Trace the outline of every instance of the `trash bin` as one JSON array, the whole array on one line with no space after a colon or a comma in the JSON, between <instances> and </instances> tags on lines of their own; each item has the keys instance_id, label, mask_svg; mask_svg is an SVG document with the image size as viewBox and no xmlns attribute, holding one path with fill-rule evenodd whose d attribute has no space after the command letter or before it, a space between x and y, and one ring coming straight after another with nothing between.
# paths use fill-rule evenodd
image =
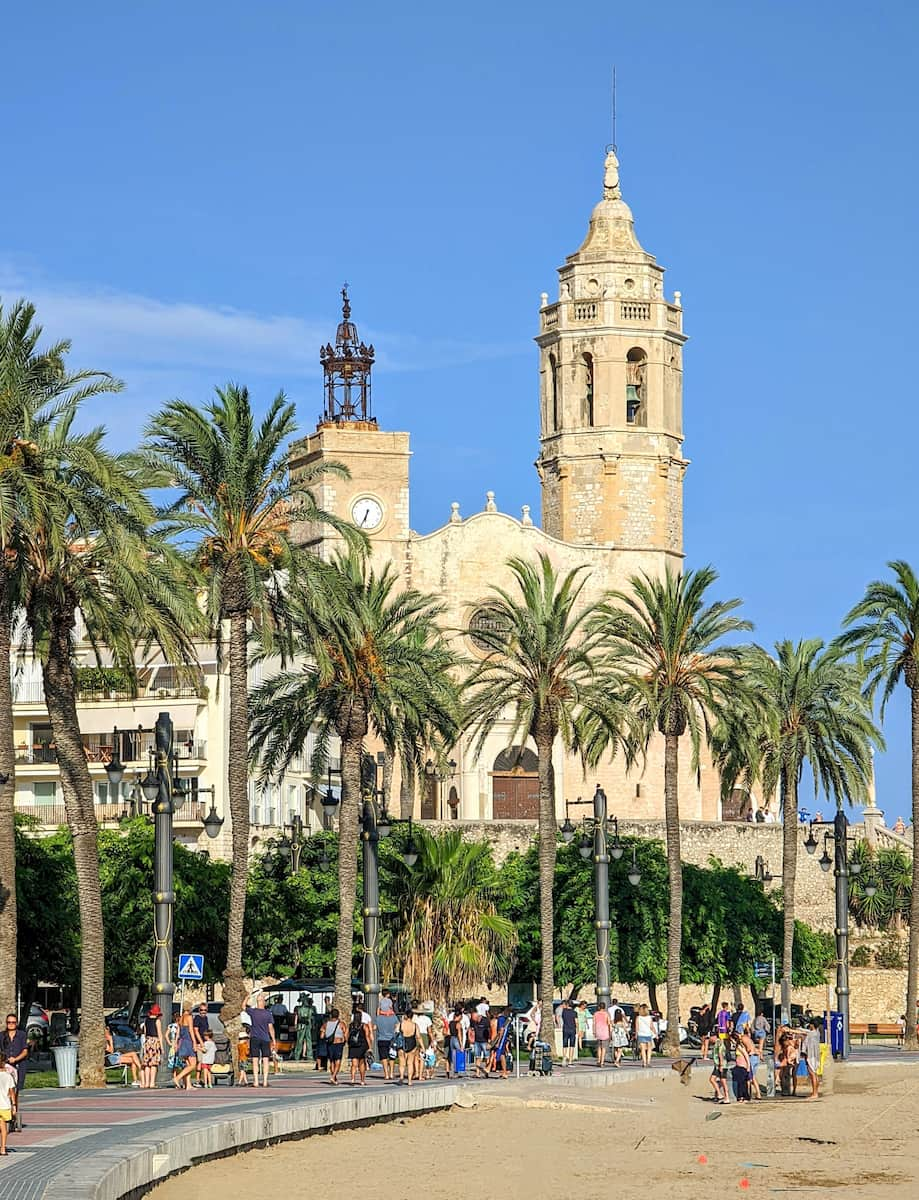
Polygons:
<instances>
[{"instance_id":1,"label":"trash bin","mask_svg":"<svg viewBox=\"0 0 919 1200\"><path fill-rule=\"evenodd\" d=\"M842 1058L844 1054L844 1024L842 1014L837 1011L830 1011L828 1015L829 1024L828 1037L831 1053L834 1059ZM825 1037L827 1037L827 1032L825 1028Z\"/></svg>"},{"instance_id":2,"label":"trash bin","mask_svg":"<svg viewBox=\"0 0 919 1200\"><path fill-rule=\"evenodd\" d=\"M53 1051L59 1087L76 1087L77 1060L77 1044L66 1044L53 1047Z\"/></svg>"}]
</instances>

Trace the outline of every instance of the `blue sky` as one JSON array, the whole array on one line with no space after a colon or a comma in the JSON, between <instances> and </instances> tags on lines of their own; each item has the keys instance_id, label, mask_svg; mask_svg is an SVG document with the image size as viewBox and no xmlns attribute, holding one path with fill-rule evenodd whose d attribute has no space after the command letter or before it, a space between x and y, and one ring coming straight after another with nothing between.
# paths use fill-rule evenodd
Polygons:
<instances>
[{"instance_id":1,"label":"blue sky","mask_svg":"<svg viewBox=\"0 0 919 1200\"><path fill-rule=\"evenodd\" d=\"M50 2L4 14L4 185L0 192L0 296L32 296L50 334L73 337L76 361L121 374L129 389L95 413L122 446L134 442L148 412L173 395L204 399L214 384L240 379L265 400L282 386L297 403L304 432L321 408L317 346L334 332L340 283L349 279L360 333L377 344L376 410L383 426L413 431L413 526L423 532L447 520L453 499L468 513L482 507L487 488L513 514L526 502L538 513L535 331L540 291L555 292L555 269L579 244L600 188L608 126L610 65L618 65L621 178L643 244L668 267L668 290L681 289L690 341L685 358L686 545L690 564L715 563L724 594L743 596L759 640L835 633L841 616L893 556L916 560L913 285L917 275L915 47L919 26L915 5L798 2L619 5L526 3L437 5L205 0L183 6ZM878 760L879 801L890 822L909 809L907 701L898 695L885 726L890 750Z\"/></svg>"}]
</instances>

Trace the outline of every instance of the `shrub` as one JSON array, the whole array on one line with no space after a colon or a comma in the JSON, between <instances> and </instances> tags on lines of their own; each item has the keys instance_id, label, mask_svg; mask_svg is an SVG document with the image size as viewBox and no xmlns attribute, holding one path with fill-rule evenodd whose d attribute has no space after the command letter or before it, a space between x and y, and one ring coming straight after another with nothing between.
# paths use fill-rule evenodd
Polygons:
<instances>
[{"instance_id":1,"label":"shrub","mask_svg":"<svg viewBox=\"0 0 919 1200\"><path fill-rule=\"evenodd\" d=\"M859 945L854 951L851 957L851 965L855 967L866 967L871 966L873 959L872 953L869 947L865 945Z\"/></svg>"},{"instance_id":2,"label":"shrub","mask_svg":"<svg viewBox=\"0 0 919 1200\"><path fill-rule=\"evenodd\" d=\"M899 969L905 967L900 942L895 938L888 938L882 947L875 952L875 965L881 968L890 969Z\"/></svg>"}]
</instances>

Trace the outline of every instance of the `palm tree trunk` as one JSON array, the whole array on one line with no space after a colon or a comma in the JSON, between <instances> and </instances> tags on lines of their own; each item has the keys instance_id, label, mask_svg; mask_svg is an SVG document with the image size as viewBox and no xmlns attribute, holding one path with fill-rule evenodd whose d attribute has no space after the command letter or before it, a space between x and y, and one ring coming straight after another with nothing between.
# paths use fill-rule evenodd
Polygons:
<instances>
[{"instance_id":1,"label":"palm tree trunk","mask_svg":"<svg viewBox=\"0 0 919 1200\"><path fill-rule=\"evenodd\" d=\"M223 992L224 1006L222 1017L224 1024L235 1022L228 1032L234 1049L236 1044L236 1020L246 999L242 961L243 934L245 918L250 826L248 792L248 675L247 652L248 647L247 616L245 610L230 613L229 658L229 714L227 795L231 824L232 852L228 924L227 954Z\"/></svg>"},{"instance_id":2,"label":"palm tree trunk","mask_svg":"<svg viewBox=\"0 0 919 1200\"><path fill-rule=\"evenodd\" d=\"M783 942L782 965L782 1006L790 1005L792 982L795 921L795 891L798 832L797 778L793 772L786 769L782 773L781 788L781 803L783 819L783 851L782 870L783 892Z\"/></svg>"},{"instance_id":3,"label":"palm tree trunk","mask_svg":"<svg viewBox=\"0 0 919 1200\"><path fill-rule=\"evenodd\" d=\"M15 758L12 707L11 668L11 625L8 574L0 565L0 774L6 776L6 782L0 786L0 1014L15 1012L17 966L17 908L15 842Z\"/></svg>"},{"instance_id":4,"label":"palm tree trunk","mask_svg":"<svg viewBox=\"0 0 919 1200\"><path fill-rule=\"evenodd\" d=\"M679 1056L679 1032L682 926L682 900L683 894L678 782L679 750L679 734L667 733L665 737L665 758L664 769L666 848L668 865L669 899L666 999L667 1029L663 1044L664 1052Z\"/></svg>"},{"instance_id":5,"label":"palm tree trunk","mask_svg":"<svg viewBox=\"0 0 919 1200\"><path fill-rule=\"evenodd\" d=\"M395 755L388 749L384 749L384 756L382 774L382 796L383 808L388 812L392 812L391 803L392 785L394 770L394 763Z\"/></svg>"},{"instance_id":6,"label":"palm tree trunk","mask_svg":"<svg viewBox=\"0 0 919 1200\"><path fill-rule=\"evenodd\" d=\"M557 829L555 809L554 770L552 760L554 738L553 731L545 726L536 730L535 738L537 746L539 781L539 825L538 846L540 906L541 960L540 987L541 1009L541 1027L543 1036L551 1045L554 1026L553 1000L554 996L554 881L557 847Z\"/></svg>"},{"instance_id":7,"label":"palm tree trunk","mask_svg":"<svg viewBox=\"0 0 919 1200\"><path fill-rule=\"evenodd\" d=\"M913 858L912 865L912 889L910 905L910 923L908 955L906 1013L907 1022L905 1044L906 1048L912 1051L919 1050L919 1040L917 1036L917 986L919 982L919 686L911 689L912 807Z\"/></svg>"},{"instance_id":8,"label":"palm tree trunk","mask_svg":"<svg viewBox=\"0 0 919 1200\"><path fill-rule=\"evenodd\" d=\"M403 821L414 816L415 782L415 771L413 762L407 755L402 754L400 759L401 765L400 788L400 817Z\"/></svg>"},{"instance_id":9,"label":"palm tree trunk","mask_svg":"<svg viewBox=\"0 0 919 1200\"><path fill-rule=\"evenodd\" d=\"M341 776L342 786L339 819L339 924L337 936L335 973L335 1003L344 1022L349 1021L352 1004L354 914L356 901L358 822L361 800L361 757L363 738L363 722L350 721L351 732L341 738Z\"/></svg>"},{"instance_id":10,"label":"palm tree trunk","mask_svg":"<svg viewBox=\"0 0 919 1200\"><path fill-rule=\"evenodd\" d=\"M66 814L73 840L81 934L81 1012L79 1046L81 1087L104 1087L106 1082L104 1069L105 1039L103 998L105 961L97 828L93 803L93 786L81 737L76 706L76 692L71 660L71 635L74 614L62 611L52 617L50 642L43 672L45 699L55 745Z\"/></svg>"}]
</instances>

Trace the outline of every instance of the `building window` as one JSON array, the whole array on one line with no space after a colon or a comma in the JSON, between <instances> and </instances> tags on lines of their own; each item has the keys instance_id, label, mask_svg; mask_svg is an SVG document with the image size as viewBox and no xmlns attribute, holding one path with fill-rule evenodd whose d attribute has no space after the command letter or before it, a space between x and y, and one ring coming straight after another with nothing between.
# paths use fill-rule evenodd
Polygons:
<instances>
[{"instance_id":1,"label":"building window","mask_svg":"<svg viewBox=\"0 0 919 1200\"><path fill-rule=\"evenodd\" d=\"M583 357L585 366L585 410L586 424L589 428L594 426L594 364L592 355L585 353Z\"/></svg>"},{"instance_id":2,"label":"building window","mask_svg":"<svg viewBox=\"0 0 919 1200\"><path fill-rule=\"evenodd\" d=\"M628 424L643 426L647 424L646 375L647 365L647 356L644 350L636 347L628 351L626 362L626 419Z\"/></svg>"},{"instance_id":3,"label":"building window","mask_svg":"<svg viewBox=\"0 0 919 1200\"><path fill-rule=\"evenodd\" d=\"M53 781L43 781L33 783L33 802L37 804L54 803L56 796L56 783Z\"/></svg>"},{"instance_id":4,"label":"building window","mask_svg":"<svg viewBox=\"0 0 919 1200\"><path fill-rule=\"evenodd\" d=\"M96 782L95 786L96 798L96 803L103 804L109 803L109 786L108 782Z\"/></svg>"},{"instance_id":5,"label":"building window","mask_svg":"<svg viewBox=\"0 0 919 1200\"><path fill-rule=\"evenodd\" d=\"M558 389L558 365L555 356L550 353L549 358L549 393L552 431L557 432L560 425L559 398Z\"/></svg>"}]
</instances>

